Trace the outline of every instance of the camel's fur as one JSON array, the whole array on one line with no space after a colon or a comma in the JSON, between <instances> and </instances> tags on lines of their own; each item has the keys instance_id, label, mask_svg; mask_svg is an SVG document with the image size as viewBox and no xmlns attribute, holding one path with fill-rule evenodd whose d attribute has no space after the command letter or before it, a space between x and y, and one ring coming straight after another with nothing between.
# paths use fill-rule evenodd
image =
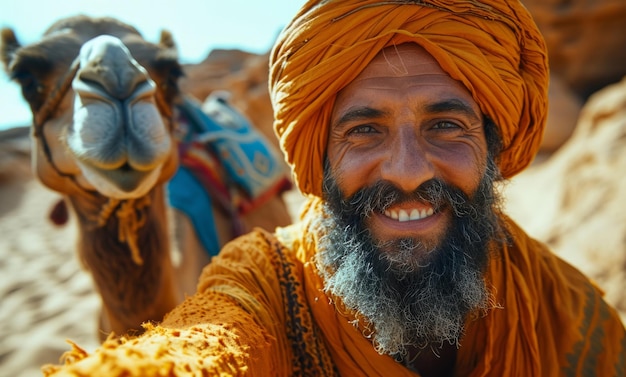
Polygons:
<instances>
[{"instance_id":1,"label":"camel's fur","mask_svg":"<svg viewBox=\"0 0 626 377\"><path fill-rule=\"evenodd\" d=\"M105 315L102 319L103 338L110 331L120 334L133 330L139 331L141 322L159 319L187 294L193 293L197 277L209 259L194 232L190 221L183 215L167 208L164 185L174 173L178 164L176 148L172 147L162 166L156 184L142 197L117 200L106 197L82 173L68 147L68 129L72 123L74 94L71 87L54 111L33 134L33 167L42 183L63 195L78 220L79 231L78 248L79 256L86 268L90 270L103 301ZM41 41L27 46L21 46L12 30L2 29L0 56L10 77L18 82L36 120L46 100L60 83L84 43L98 35L109 34L121 39L136 61L147 70L149 77L156 83L158 107L164 123L170 134L175 126L170 115L179 93L176 80L183 74L177 60L174 42L171 33L164 31L158 44L145 42L134 28L109 18L95 19L79 16L59 21L50 27ZM269 229L291 222L286 206L280 197L275 197L242 219L246 231L257 225ZM219 210L213 210L221 245L232 238L232 219ZM171 263L170 233L167 217L173 215L181 262L176 267ZM137 253L133 253L133 242L139 247ZM49 156L44 149L44 143L50 147Z\"/></svg>"}]
</instances>

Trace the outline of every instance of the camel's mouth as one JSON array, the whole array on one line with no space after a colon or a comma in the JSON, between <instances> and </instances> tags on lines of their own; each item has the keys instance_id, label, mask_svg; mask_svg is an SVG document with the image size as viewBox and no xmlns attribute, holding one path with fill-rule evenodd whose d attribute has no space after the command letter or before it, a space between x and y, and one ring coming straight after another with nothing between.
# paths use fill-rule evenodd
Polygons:
<instances>
[{"instance_id":1,"label":"camel's mouth","mask_svg":"<svg viewBox=\"0 0 626 377\"><path fill-rule=\"evenodd\" d=\"M124 164L121 168L109 170L97 168L93 168L94 172L114 185L122 191L129 192L136 190L150 173L150 172L135 170L129 164Z\"/></svg>"},{"instance_id":2,"label":"camel's mouth","mask_svg":"<svg viewBox=\"0 0 626 377\"><path fill-rule=\"evenodd\" d=\"M126 163L115 169L103 169L92 165L83 161L78 163L84 176L103 195L119 199L124 199L135 198L143 196L155 185L161 171L161 167L148 171L142 171L133 168L130 164Z\"/></svg>"},{"instance_id":3,"label":"camel's mouth","mask_svg":"<svg viewBox=\"0 0 626 377\"><path fill-rule=\"evenodd\" d=\"M135 170L129 165L131 164L128 163L124 163L118 170L125 172L131 172Z\"/></svg>"},{"instance_id":4,"label":"camel's mouth","mask_svg":"<svg viewBox=\"0 0 626 377\"><path fill-rule=\"evenodd\" d=\"M119 168L111 170L97 169L97 172L102 175L112 183L116 185L121 191L131 192L137 189L149 174L151 172L141 171L134 169L127 163L126 163Z\"/></svg>"}]
</instances>

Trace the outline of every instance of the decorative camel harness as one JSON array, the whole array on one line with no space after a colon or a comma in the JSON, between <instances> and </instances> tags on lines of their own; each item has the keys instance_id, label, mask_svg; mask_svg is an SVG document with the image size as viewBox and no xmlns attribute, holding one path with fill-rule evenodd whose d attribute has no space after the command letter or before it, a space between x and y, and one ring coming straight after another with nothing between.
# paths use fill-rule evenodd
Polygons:
<instances>
[{"instance_id":1,"label":"decorative camel harness","mask_svg":"<svg viewBox=\"0 0 626 377\"><path fill-rule=\"evenodd\" d=\"M168 184L168 197L171 205L188 215L205 250L211 256L217 255L220 248L212 212L213 198L218 206L233 218L233 236L241 235L240 216L256 208L268 198L291 188L291 183L279 162L279 156L257 130L253 128L245 118L221 97L210 98L207 102L211 116L201 109L200 104L190 98L184 97L181 104L176 105L177 119L158 89L155 93L156 104L162 116L168 119L171 126L178 125L180 130L175 135L178 145L180 167ZM145 222L140 211L150 205L150 199L147 195L141 198L120 200L110 197L94 218L90 219L95 228L104 226L114 211L119 220L118 236L119 242L127 242L133 260L138 266L143 264L137 241L137 231ZM47 162L71 190L81 195L91 197L92 193L82 187L71 174L63 173L55 164L42 128L51 117L68 91L75 76L80 68L80 60L78 56L72 63L69 70L34 115L34 137L39 140L43 148ZM220 168L226 173L221 175Z\"/></svg>"}]
</instances>

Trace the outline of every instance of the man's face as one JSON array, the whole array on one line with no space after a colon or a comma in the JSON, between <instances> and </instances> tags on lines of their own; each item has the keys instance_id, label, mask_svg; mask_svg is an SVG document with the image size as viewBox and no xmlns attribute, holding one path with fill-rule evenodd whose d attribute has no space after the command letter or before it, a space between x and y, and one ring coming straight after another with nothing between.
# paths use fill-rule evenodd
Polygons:
<instances>
[{"instance_id":1,"label":"man's face","mask_svg":"<svg viewBox=\"0 0 626 377\"><path fill-rule=\"evenodd\" d=\"M396 355L405 352L407 347L447 343L458 344L466 315L471 311L485 309L489 306L489 296L482 275L488 259L488 245L499 230L495 208L499 201L492 184L498 175L496 164L488 152L482 117L477 105L467 91L443 72L436 62L422 49L412 44L385 49L351 84L339 93L333 113L323 187L326 215L319 223L323 233L317 263L328 291L341 298L347 307L361 313L376 328L372 338L379 352Z\"/></svg>"},{"instance_id":2,"label":"man's face","mask_svg":"<svg viewBox=\"0 0 626 377\"><path fill-rule=\"evenodd\" d=\"M487 152L482 113L467 89L444 72L434 58L416 44L404 44L384 49L354 81L338 93L331 117L331 128L328 141L327 160L342 192L349 197L359 190L378 182L387 182L408 193L414 191L424 183L435 178L459 189L469 196L475 192L485 171ZM372 213L365 223L373 238L382 244L405 238L419 239L425 248L415 250L414 261L428 260L427 251L439 245L451 224L453 214L449 206L436 207L426 201L411 199L391 205L382 213ZM388 255L392 260L398 256ZM391 254L395 250L385 250Z\"/></svg>"}]
</instances>

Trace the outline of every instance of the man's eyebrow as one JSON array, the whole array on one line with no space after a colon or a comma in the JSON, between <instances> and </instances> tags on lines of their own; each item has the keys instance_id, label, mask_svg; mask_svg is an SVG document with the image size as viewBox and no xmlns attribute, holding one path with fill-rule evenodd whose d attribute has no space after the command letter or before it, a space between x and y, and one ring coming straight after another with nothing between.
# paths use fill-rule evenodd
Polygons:
<instances>
[{"instance_id":1,"label":"man's eyebrow","mask_svg":"<svg viewBox=\"0 0 626 377\"><path fill-rule=\"evenodd\" d=\"M465 102L461 100L457 99L449 99L429 104L425 106L424 110L429 113L435 113L433 114L451 112L463 114L472 118L472 120L477 122L481 121L481 117L476 113L472 106Z\"/></svg>"},{"instance_id":2,"label":"man's eyebrow","mask_svg":"<svg viewBox=\"0 0 626 377\"><path fill-rule=\"evenodd\" d=\"M436 114L453 112L463 114L473 119L471 120L477 122L481 121L481 117L476 113L471 105L459 99L448 99L428 104L424 106L424 110L428 113ZM386 116L389 112L382 110L373 108L366 106L360 106L358 107L351 108L343 114L341 116L332 126L337 126L349 122L369 120Z\"/></svg>"},{"instance_id":3,"label":"man's eyebrow","mask_svg":"<svg viewBox=\"0 0 626 377\"><path fill-rule=\"evenodd\" d=\"M350 109L346 112L335 122L333 126L338 126L344 123L356 121L368 120L385 116L388 112L381 110L372 108L370 107L364 106L362 107L355 107Z\"/></svg>"}]
</instances>

